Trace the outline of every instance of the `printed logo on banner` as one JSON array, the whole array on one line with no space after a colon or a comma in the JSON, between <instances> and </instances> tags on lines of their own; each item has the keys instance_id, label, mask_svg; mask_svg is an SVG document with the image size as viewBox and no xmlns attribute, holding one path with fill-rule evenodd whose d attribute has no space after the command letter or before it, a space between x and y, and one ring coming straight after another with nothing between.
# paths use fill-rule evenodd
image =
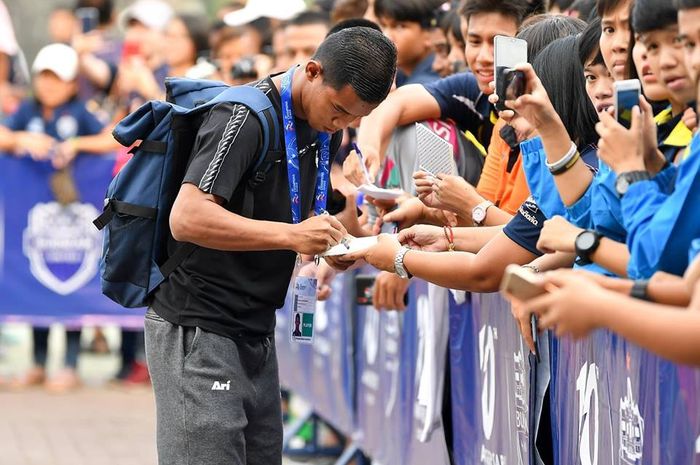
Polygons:
<instances>
[{"instance_id":1,"label":"printed logo on banner","mask_svg":"<svg viewBox=\"0 0 700 465\"><path fill-rule=\"evenodd\" d=\"M529 434L528 415L528 393L526 385L527 375L526 370L525 359L521 348L519 351L514 353L514 391L515 397L516 423L519 445L521 453L520 457L525 457L528 453Z\"/></svg>"},{"instance_id":2,"label":"printed logo on banner","mask_svg":"<svg viewBox=\"0 0 700 465\"><path fill-rule=\"evenodd\" d=\"M490 440L493 430L495 411L495 347L494 342L497 338L497 329L491 326L484 325L479 332L479 359L480 369L483 375L483 381L481 399L482 423L483 430L486 440Z\"/></svg>"},{"instance_id":3,"label":"printed logo on banner","mask_svg":"<svg viewBox=\"0 0 700 465\"><path fill-rule=\"evenodd\" d=\"M579 454L581 465L598 465L599 438L598 440L599 428L598 387L598 368L594 362L589 365L586 361L582 367L576 382L576 389L579 395L579 421L578 425L579 449Z\"/></svg>"},{"instance_id":4,"label":"printed logo on banner","mask_svg":"<svg viewBox=\"0 0 700 465\"><path fill-rule=\"evenodd\" d=\"M620 421L620 454L621 464L630 465L635 465L641 460L643 449L644 421L640 413L638 404L634 401L630 377L627 377L627 391L626 396L621 399L619 411Z\"/></svg>"},{"instance_id":5,"label":"printed logo on banner","mask_svg":"<svg viewBox=\"0 0 700 465\"><path fill-rule=\"evenodd\" d=\"M36 204L29 212L27 227L23 234L23 252L29 258L31 274L47 288L61 295L68 295L83 287L96 275L101 254L101 233L92 225L92 221L99 213L93 205L85 203L75 203L63 206L56 202Z\"/></svg>"}]
</instances>

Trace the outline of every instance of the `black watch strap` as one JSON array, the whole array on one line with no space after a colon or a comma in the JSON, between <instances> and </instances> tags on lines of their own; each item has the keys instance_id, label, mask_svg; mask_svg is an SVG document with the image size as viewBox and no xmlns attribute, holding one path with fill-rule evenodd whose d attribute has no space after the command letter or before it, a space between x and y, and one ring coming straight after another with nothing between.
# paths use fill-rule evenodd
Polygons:
<instances>
[{"instance_id":1,"label":"black watch strap","mask_svg":"<svg viewBox=\"0 0 700 465\"><path fill-rule=\"evenodd\" d=\"M630 294L632 297L643 300L648 301L650 300L648 294L648 290L649 280L635 280L632 287Z\"/></svg>"},{"instance_id":2,"label":"black watch strap","mask_svg":"<svg viewBox=\"0 0 700 465\"><path fill-rule=\"evenodd\" d=\"M576 264L580 266L587 265L592 263L591 256L597 249L599 247L602 235L593 230L584 230L577 236L575 244L575 250L577 257ZM580 246L580 237L584 235L592 235L593 239L593 242L591 246L584 248Z\"/></svg>"}]
</instances>

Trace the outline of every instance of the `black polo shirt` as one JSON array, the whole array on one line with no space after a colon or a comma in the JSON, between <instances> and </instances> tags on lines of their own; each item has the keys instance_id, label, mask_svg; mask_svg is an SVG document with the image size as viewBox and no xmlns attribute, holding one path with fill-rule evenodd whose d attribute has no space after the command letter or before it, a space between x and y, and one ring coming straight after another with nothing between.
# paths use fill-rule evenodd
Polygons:
<instances>
[{"instance_id":1,"label":"black polo shirt","mask_svg":"<svg viewBox=\"0 0 700 465\"><path fill-rule=\"evenodd\" d=\"M184 326L198 326L206 330L235 339L255 338L273 335L275 323L275 310L283 305L289 281L293 271L296 254L291 251L279 251L229 252L198 247L169 277L155 292L152 306L159 315L172 323ZM262 129L257 117L242 105L220 104L213 108L204 119L196 138L190 163L183 182L195 184L204 192L214 194L227 200L226 208L233 212L241 212L244 190L251 168L257 160L262 140ZM291 211L286 159L284 155L279 162L273 164L264 181L254 192L253 219L291 223ZM317 133L304 120L296 119L296 123L301 179L301 200L302 212L310 213L313 207L318 155ZM267 94L276 109L279 119L279 127L283 129L280 94L269 77L253 84ZM331 140L331 163L341 141L341 133L335 133ZM280 133L281 147L284 147L284 136Z\"/></svg>"}]
</instances>

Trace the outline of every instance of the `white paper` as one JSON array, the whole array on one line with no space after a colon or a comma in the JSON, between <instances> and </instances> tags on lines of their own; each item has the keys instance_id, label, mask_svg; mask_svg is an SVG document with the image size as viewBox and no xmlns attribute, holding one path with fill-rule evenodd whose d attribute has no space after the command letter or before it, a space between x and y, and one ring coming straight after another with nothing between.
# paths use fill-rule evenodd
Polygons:
<instances>
[{"instance_id":1,"label":"white paper","mask_svg":"<svg viewBox=\"0 0 700 465\"><path fill-rule=\"evenodd\" d=\"M458 175L457 168L454 158L454 153L452 145L433 132L421 123L416 123L416 131L417 153L418 164L426 169L435 175L441 174Z\"/></svg>"},{"instance_id":2,"label":"white paper","mask_svg":"<svg viewBox=\"0 0 700 465\"><path fill-rule=\"evenodd\" d=\"M364 184L359 186L357 190L365 195L367 195L380 200L393 200L397 199L405 193L399 189L386 189L378 187L372 184Z\"/></svg>"}]
</instances>

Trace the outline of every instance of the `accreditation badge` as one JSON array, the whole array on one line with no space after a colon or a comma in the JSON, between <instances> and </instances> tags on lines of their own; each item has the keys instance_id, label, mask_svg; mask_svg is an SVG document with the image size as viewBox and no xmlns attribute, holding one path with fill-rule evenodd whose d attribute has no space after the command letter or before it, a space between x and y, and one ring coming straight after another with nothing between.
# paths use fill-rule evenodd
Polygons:
<instances>
[{"instance_id":1,"label":"accreditation badge","mask_svg":"<svg viewBox=\"0 0 700 465\"><path fill-rule=\"evenodd\" d=\"M316 307L317 291L317 279L313 277L297 276L294 281L292 308L290 320L290 333L292 342L307 344L313 343L314 329L314 316Z\"/></svg>"}]
</instances>

